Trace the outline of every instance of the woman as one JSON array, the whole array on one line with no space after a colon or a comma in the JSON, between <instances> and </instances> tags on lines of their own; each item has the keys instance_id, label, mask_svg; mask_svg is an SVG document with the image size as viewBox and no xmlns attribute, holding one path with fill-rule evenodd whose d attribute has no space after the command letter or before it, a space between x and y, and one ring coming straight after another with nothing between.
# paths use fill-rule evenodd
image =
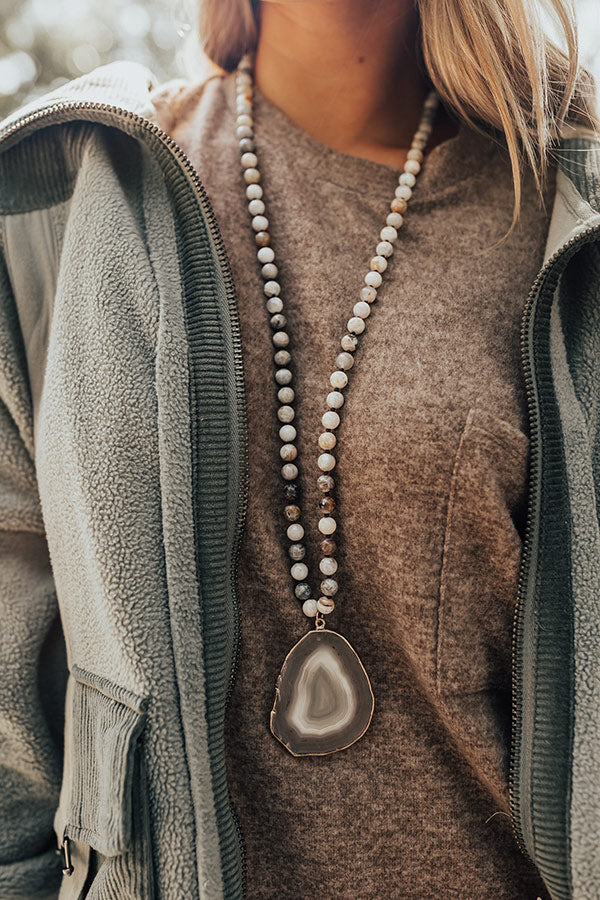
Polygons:
<instances>
[{"instance_id":1,"label":"woman","mask_svg":"<svg viewBox=\"0 0 600 900\"><path fill-rule=\"evenodd\" d=\"M139 63L114 61L23 106L0 124L0 388L2 577L2 898L162 898L481 898L532 900L598 897L600 621L597 600L600 554L596 498L600 489L599 138L590 74L578 66L573 18L561 0L552 5L566 37L566 55L543 36L537 2L318 0L202 0L197 24L212 71L161 83Z\"/></svg>"}]
</instances>

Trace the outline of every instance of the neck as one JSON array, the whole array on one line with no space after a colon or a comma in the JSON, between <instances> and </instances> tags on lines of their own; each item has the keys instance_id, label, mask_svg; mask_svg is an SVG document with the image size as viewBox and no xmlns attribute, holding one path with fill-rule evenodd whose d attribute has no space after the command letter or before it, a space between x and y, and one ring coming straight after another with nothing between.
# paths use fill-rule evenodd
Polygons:
<instances>
[{"instance_id":1,"label":"neck","mask_svg":"<svg viewBox=\"0 0 600 900\"><path fill-rule=\"evenodd\" d=\"M314 138L335 149L395 166L403 165L429 89L420 53L418 29L420 18L412 0L261 0L254 76L257 85L264 95L287 114L291 120ZM457 127L440 106L428 148L456 133Z\"/></svg>"}]
</instances>

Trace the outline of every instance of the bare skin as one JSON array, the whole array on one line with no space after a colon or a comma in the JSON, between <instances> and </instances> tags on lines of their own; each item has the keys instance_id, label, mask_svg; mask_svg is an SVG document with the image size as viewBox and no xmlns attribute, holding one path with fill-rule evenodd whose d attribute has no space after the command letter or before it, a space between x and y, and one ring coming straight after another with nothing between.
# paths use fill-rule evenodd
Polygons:
<instances>
[{"instance_id":1,"label":"bare skin","mask_svg":"<svg viewBox=\"0 0 600 900\"><path fill-rule=\"evenodd\" d=\"M259 36L255 66L255 80L264 95L287 114L296 124L313 137L329 147L399 168L404 165L413 135L417 128L428 87L419 63L419 17L412 0L261 0ZM440 105L426 152L457 133L457 124Z\"/></svg>"}]
</instances>

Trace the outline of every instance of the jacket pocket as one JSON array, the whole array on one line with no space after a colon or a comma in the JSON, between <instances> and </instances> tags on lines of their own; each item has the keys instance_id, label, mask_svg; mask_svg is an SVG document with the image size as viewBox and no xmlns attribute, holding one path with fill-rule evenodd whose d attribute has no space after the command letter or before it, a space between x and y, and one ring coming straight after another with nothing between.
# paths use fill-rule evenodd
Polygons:
<instances>
[{"instance_id":1,"label":"jacket pocket","mask_svg":"<svg viewBox=\"0 0 600 900\"><path fill-rule=\"evenodd\" d=\"M514 425L481 408L474 407L469 410L457 450L449 493L440 584L436 669L437 689L440 694L471 693L488 689L510 689L511 671L512 622L517 595L519 570L526 513L529 441L526 434Z\"/></svg>"},{"instance_id":2,"label":"jacket pocket","mask_svg":"<svg viewBox=\"0 0 600 900\"><path fill-rule=\"evenodd\" d=\"M60 845L66 835L75 851L73 875L64 875L58 900L73 900L85 897L94 900L118 897L122 900L146 900L153 897L153 885L147 788L141 742L146 716L148 698L142 697L105 678L73 664L69 675L66 693L64 763L60 797L54 820L54 828Z\"/></svg>"}]
</instances>

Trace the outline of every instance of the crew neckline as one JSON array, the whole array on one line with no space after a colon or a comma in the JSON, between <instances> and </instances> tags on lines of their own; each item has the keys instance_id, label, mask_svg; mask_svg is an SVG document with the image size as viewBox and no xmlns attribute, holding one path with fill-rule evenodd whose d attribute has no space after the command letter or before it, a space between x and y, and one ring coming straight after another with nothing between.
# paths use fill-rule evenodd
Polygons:
<instances>
[{"instance_id":1,"label":"crew neckline","mask_svg":"<svg viewBox=\"0 0 600 900\"><path fill-rule=\"evenodd\" d=\"M266 96L255 83L253 100L255 129L258 139L263 135L269 135L269 149L288 146L297 149L300 165L309 166L311 173L319 178L341 186L361 191L393 187L404 169L333 148L315 138L293 121L289 115ZM458 129L456 134L433 147L425 156L417 180L419 188L411 202L412 206L420 198L431 198L463 184L468 180L482 173L505 148L505 142L499 132L489 128L482 134L475 130L463 118L456 118ZM222 76L229 110L235 115L236 73L234 69Z\"/></svg>"}]
</instances>

